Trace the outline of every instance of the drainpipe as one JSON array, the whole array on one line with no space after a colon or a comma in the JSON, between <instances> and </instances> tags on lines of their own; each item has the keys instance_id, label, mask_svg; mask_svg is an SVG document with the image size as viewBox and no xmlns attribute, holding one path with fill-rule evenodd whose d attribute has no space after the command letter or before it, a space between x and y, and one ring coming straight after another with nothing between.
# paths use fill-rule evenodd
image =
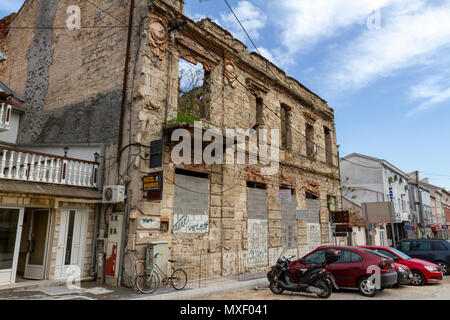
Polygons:
<instances>
[{"instance_id":1,"label":"drainpipe","mask_svg":"<svg viewBox=\"0 0 450 320\"><path fill-rule=\"evenodd\" d=\"M128 215L129 208L128 201L126 201L123 221L123 225L121 239L121 248L119 264L118 282L118 286L121 286L122 275L123 271L123 266L124 262L123 260L124 256L125 244L126 230Z\"/></svg>"},{"instance_id":2,"label":"drainpipe","mask_svg":"<svg viewBox=\"0 0 450 320\"><path fill-rule=\"evenodd\" d=\"M101 204L96 204L96 209L95 222L93 240L91 259L90 276L93 277L96 275L96 264L97 244L97 240L99 224L101 208Z\"/></svg>"},{"instance_id":3,"label":"drainpipe","mask_svg":"<svg viewBox=\"0 0 450 320\"><path fill-rule=\"evenodd\" d=\"M130 7L129 20L127 41L126 52L126 56L124 70L124 77L122 97L120 119L119 133L117 153L117 158L118 166L120 166L120 153L122 148L123 132L123 126L125 110L125 106L127 99L128 84L129 66L130 58L131 42L133 22L134 8L135 4L135 0L131 0Z\"/></svg>"}]
</instances>

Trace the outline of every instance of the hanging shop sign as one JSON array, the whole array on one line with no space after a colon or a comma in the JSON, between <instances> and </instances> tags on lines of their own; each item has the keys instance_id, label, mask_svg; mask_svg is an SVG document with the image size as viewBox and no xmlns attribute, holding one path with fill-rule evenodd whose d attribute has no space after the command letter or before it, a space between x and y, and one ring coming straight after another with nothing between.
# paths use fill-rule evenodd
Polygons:
<instances>
[{"instance_id":1,"label":"hanging shop sign","mask_svg":"<svg viewBox=\"0 0 450 320\"><path fill-rule=\"evenodd\" d=\"M161 200L162 198L163 182L163 172L155 172L143 178L143 191L148 193L147 194L147 199L150 200Z\"/></svg>"},{"instance_id":2,"label":"hanging shop sign","mask_svg":"<svg viewBox=\"0 0 450 320\"><path fill-rule=\"evenodd\" d=\"M340 223L344 224L348 224L349 222L349 212L347 211L332 211L331 214L331 218L333 223L335 223L340 224Z\"/></svg>"}]
</instances>

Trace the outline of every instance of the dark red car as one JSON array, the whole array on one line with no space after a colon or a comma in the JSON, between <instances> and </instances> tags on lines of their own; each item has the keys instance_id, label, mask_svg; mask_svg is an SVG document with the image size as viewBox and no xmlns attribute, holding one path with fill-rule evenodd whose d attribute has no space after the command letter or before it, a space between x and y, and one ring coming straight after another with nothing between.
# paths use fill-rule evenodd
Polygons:
<instances>
[{"instance_id":1,"label":"dark red car","mask_svg":"<svg viewBox=\"0 0 450 320\"><path fill-rule=\"evenodd\" d=\"M291 263L290 270L291 275L295 278L295 271L298 269L306 269L310 264L319 263L324 260L326 249L335 249L340 251L340 257L338 261L328 266L328 269L335 278L338 286L346 288L358 288L360 293L365 296L373 297L380 291L372 285L368 278L374 271L369 272L368 268L373 265L375 269L379 268L380 272L380 285L381 289L391 287L397 283L397 272L395 271L393 259L381 257L361 248L346 246L320 246L304 257Z\"/></svg>"},{"instance_id":2,"label":"dark red car","mask_svg":"<svg viewBox=\"0 0 450 320\"><path fill-rule=\"evenodd\" d=\"M409 267L413 275L411 282L412 285L423 285L426 283L431 283L440 282L443 280L443 276L439 266L431 262L415 258L410 257L401 251L397 249L391 247L379 246L361 246L361 247L370 249L381 253L392 258L395 262Z\"/></svg>"}]
</instances>

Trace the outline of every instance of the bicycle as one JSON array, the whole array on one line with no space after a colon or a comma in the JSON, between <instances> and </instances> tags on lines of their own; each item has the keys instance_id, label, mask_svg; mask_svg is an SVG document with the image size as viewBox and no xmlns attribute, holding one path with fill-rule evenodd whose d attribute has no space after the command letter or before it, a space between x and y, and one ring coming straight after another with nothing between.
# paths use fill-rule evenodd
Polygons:
<instances>
[{"instance_id":1,"label":"bicycle","mask_svg":"<svg viewBox=\"0 0 450 320\"><path fill-rule=\"evenodd\" d=\"M151 269L145 269L138 274L135 279L135 286L141 293L148 294L155 292L159 287L161 283L161 277L164 284L169 284L176 290L180 290L184 289L187 283L187 274L183 269L179 268L173 271L170 277L164 273L164 271L157 265L156 260L158 256L162 256L162 254L158 253L153 257L153 265ZM168 260L172 267L170 268L174 269L173 264L177 261L173 260Z\"/></svg>"}]
</instances>

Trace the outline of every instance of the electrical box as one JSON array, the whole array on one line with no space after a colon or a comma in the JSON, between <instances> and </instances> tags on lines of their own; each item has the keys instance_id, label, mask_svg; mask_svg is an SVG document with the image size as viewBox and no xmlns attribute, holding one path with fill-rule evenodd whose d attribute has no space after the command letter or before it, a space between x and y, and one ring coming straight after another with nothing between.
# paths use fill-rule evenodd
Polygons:
<instances>
[{"instance_id":1,"label":"electrical box","mask_svg":"<svg viewBox=\"0 0 450 320\"><path fill-rule=\"evenodd\" d=\"M118 282L120 261L120 254L122 243L122 234L124 217L124 213L111 213L109 220L107 240L106 258L105 265L105 280L106 284L113 286L119 286Z\"/></svg>"},{"instance_id":2,"label":"electrical box","mask_svg":"<svg viewBox=\"0 0 450 320\"><path fill-rule=\"evenodd\" d=\"M163 255L156 258L156 262L158 266L163 272L167 274L168 270L168 259L169 249L168 242L163 241L161 242L152 242L147 245L146 256L146 268L150 270L153 264L153 257L158 253Z\"/></svg>"}]
</instances>

